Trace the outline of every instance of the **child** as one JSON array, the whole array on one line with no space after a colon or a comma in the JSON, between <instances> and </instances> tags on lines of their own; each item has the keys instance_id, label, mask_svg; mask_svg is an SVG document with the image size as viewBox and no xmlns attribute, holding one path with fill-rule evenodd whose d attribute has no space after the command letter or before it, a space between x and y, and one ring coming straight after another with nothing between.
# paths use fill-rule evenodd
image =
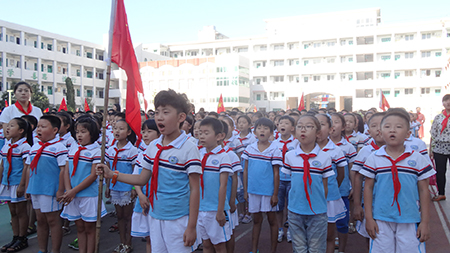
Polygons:
<instances>
[{"instance_id":1,"label":"child","mask_svg":"<svg viewBox=\"0 0 450 253\"><path fill-rule=\"evenodd\" d=\"M193 127L195 123L193 117L191 115L187 115L186 120L185 120L181 129L181 130L185 131L185 132L189 138L189 140L195 142L195 138L193 138Z\"/></svg>"},{"instance_id":2,"label":"child","mask_svg":"<svg viewBox=\"0 0 450 253\"><path fill-rule=\"evenodd\" d=\"M200 199L199 214L197 225L198 232L203 242L203 252L219 252L223 253L227 252L225 242L230 239L232 228L229 222L229 211L230 207L226 197L227 184L229 173L233 173L230 160L228 155L222 147L218 145L219 141L223 139L223 126L220 120L210 117L203 119L200 125L199 135L200 137L199 142L204 147L200 149L201 161L203 172L203 177L201 181L202 198Z\"/></svg>"},{"instance_id":3,"label":"child","mask_svg":"<svg viewBox=\"0 0 450 253\"><path fill-rule=\"evenodd\" d=\"M11 222L13 233L13 240L1 248L1 252L16 252L28 247L27 236L28 219L27 208L27 202L24 196L25 186L26 171L25 161L29 153L30 147L29 143L32 143L32 132L28 123L23 118L13 118L8 124L5 130L5 136L9 139L0 151L0 155L2 162L0 165L0 201L7 201L11 216Z\"/></svg>"},{"instance_id":4,"label":"child","mask_svg":"<svg viewBox=\"0 0 450 253\"><path fill-rule=\"evenodd\" d=\"M132 217L131 230L131 236L136 237L144 237L146 240L146 247L147 253L151 253L150 234L150 229L148 225L147 219L148 211L150 205L148 197L149 197L149 187L150 181L142 187L137 185L135 187L138 198L135 204ZM142 137L142 141L140 146L146 147L143 151L139 150L137 161L133 174L141 174L142 170L142 166L141 164L145 150L149 146L150 142L158 138L160 134L154 119L147 119L143 124L141 130Z\"/></svg>"},{"instance_id":5,"label":"child","mask_svg":"<svg viewBox=\"0 0 450 253\"><path fill-rule=\"evenodd\" d=\"M366 226L367 232L371 238L370 247L370 252L425 252L424 242L430 238L429 219L430 195L428 189L428 178L436 173L428 162L420 153L412 150L404 145L405 139L409 137L409 118L406 112L394 111L384 116L381 122L381 134L386 144L368 157L360 173L366 177L364 191ZM401 172L397 171L401 168Z\"/></svg>"},{"instance_id":6,"label":"child","mask_svg":"<svg viewBox=\"0 0 450 253\"><path fill-rule=\"evenodd\" d=\"M200 175L202 171L199 152L196 146L187 139L187 135L182 133L180 129L189 111L189 104L186 97L172 90L159 92L155 97L154 103L156 108L155 119L161 135L158 139L152 142L146 150L142 164L143 169L140 175L130 175L116 171L112 172L106 165L98 165L97 174L104 173L106 178L134 185L145 185L152 176L150 188L150 204L148 221L150 232L152 252L193 252L196 248L196 227L198 214L200 193L199 189Z\"/></svg>"},{"instance_id":7,"label":"child","mask_svg":"<svg viewBox=\"0 0 450 253\"><path fill-rule=\"evenodd\" d=\"M354 130L357 125L357 120L356 116L350 113L344 115L345 122L344 135L345 139L346 138L347 142L351 143L355 148L357 152L363 147L365 139Z\"/></svg>"},{"instance_id":8,"label":"child","mask_svg":"<svg viewBox=\"0 0 450 253\"><path fill-rule=\"evenodd\" d=\"M72 132L74 131L73 126L73 122L71 116L66 112L61 111L63 112L59 112L55 115L59 117L62 123L62 124L59 131L59 136L61 139L61 143L66 146L67 149L69 150L72 144L76 145L76 141L73 137Z\"/></svg>"},{"instance_id":9,"label":"child","mask_svg":"<svg viewBox=\"0 0 450 253\"><path fill-rule=\"evenodd\" d=\"M115 182L110 183L108 179L107 184L107 188L105 192L105 197L111 198L111 203L114 204L116 210L121 243L116 248L113 252L130 252L132 248L131 245L131 219L133 208L132 202L136 196L136 192L132 189L132 185L120 182L116 184ZM115 144L106 151L106 159L111 169L124 174L132 174L138 153L138 149L133 146L137 137L125 120L119 119L115 124L114 132Z\"/></svg>"},{"instance_id":10,"label":"child","mask_svg":"<svg viewBox=\"0 0 450 253\"><path fill-rule=\"evenodd\" d=\"M40 118L37 127L37 136L40 141L32 146L26 161L30 171L28 182L27 193L31 195L32 204L37 216L37 229L39 250L43 252L47 252L49 232L51 231L52 239L52 252L56 253L60 252L62 237L60 211L62 207L59 202L60 198L63 196L64 188L64 171L67 158L67 149L56 136L61 125L61 121L58 117L50 115L45 115Z\"/></svg>"},{"instance_id":11,"label":"child","mask_svg":"<svg viewBox=\"0 0 450 253\"><path fill-rule=\"evenodd\" d=\"M228 153L229 148L230 149L234 151L241 143L240 142L236 135L233 134L234 124L233 120L229 117L225 116L224 118L223 116L223 123L227 125L226 127L227 131L225 134L225 139L223 140L224 148Z\"/></svg>"},{"instance_id":12,"label":"child","mask_svg":"<svg viewBox=\"0 0 450 253\"><path fill-rule=\"evenodd\" d=\"M98 200L98 184L97 177L95 172L96 164L100 163L101 155L100 146L96 143L99 133L99 129L93 117L89 116L81 116L77 121L75 125L77 140L79 144L73 144L68 153L69 160L66 164L64 179L64 183L66 191L63 197L62 201L65 205L63 212L61 213L61 217L70 221L74 221L77 227L78 245L80 252L94 252L95 248L95 236L97 216ZM106 215L106 210L102 201L101 212L101 216Z\"/></svg>"},{"instance_id":13,"label":"child","mask_svg":"<svg viewBox=\"0 0 450 253\"><path fill-rule=\"evenodd\" d=\"M327 205L326 201L328 189L327 186L327 177L334 175L331 163L331 159L329 155L321 150L317 144L316 140L321 128L319 121L314 116L304 115L300 117L296 127L296 137L300 143L295 150L286 154L283 172L291 175L291 190L289 195L288 210L289 227L291 231L294 252L325 252L326 248L327 228Z\"/></svg>"},{"instance_id":14,"label":"child","mask_svg":"<svg viewBox=\"0 0 450 253\"><path fill-rule=\"evenodd\" d=\"M328 177L327 187L328 185L327 206L328 225L327 234L327 252L333 253L335 248L335 238L336 222L346 217L346 207L339 191L339 187L344 179L345 173L345 166L347 165L347 161L342 150L335 145L328 137L333 129L330 117L324 114L317 114L315 117L319 120L321 127L321 131L316 140L321 150L329 154L332 160L332 167L335 175Z\"/></svg>"},{"instance_id":15,"label":"child","mask_svg":"<svg viewBox=\"0 0 450 253\"><path fill-rule=\"evenodd\" d=\"M295 130L295 121L291 116L286 115L279 118L278 124L279 132L279 138L273 142L279 149L282 153L283 163L286 153L294 149L299 144L298 140L294 138L293 134ZM287 201L289 198L289 193L291 186L291 176L281 171L282 166L280 166L280 181L278 193L278 210L277 214L278 228L278 232L277 241L282 242L284 235L283 225L285 220L286 215L284 215L284 210L287 205ZM288 242L292 241L290 230L288 229L286 233L286 238Z\"/></svg>"},{"instance_id":16,"label":"child","mask_svg":"<svg viewBox=\"0 0 450 253\"><path fill-rule=\"evenodd\" d=\"M273 135L274 126L273 122L266 118L261 118L256 121L254 133L259 140L251 144L247 147L241 157L245 161L244 172L244 197L249 205L249 212L253 214L253 219L254 223L252 237L252 252L257 252L258 248L259 239L263 218L262 214L266 213L270 227L271 243L271 252L275 252L277 245L277 235L278 227L276 217L277 206L278 202L279 176L279 166L282 166L282 154L276 144L269 142L269 138Z\"/></svg>"},{"instance_id":17,"label":"child","mask_svg":"<svg viewBox=\"0 0 450 253\"><path fill-rule=\"evenodd\" d=\"M196 121L193 128L193 134L194 140L193 140L195 145L198 145L199 143L199 139L198 141L199 137L198 132L199 132L200 124L201 120L197 121Z\"/></svg>"}]
</instances>

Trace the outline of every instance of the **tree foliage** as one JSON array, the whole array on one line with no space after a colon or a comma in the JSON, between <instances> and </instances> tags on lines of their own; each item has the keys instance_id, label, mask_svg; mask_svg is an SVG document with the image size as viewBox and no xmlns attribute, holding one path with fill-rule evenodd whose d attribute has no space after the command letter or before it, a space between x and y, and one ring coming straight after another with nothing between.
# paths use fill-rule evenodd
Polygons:
<instances>
[{"instance_id":1,"label":"tree foliage","mask_svg":"<svg viewBox=\"0 0 450 253\"><path fill-rule=\"evenodd\" d=\"M71 78L67 77L65 80L65 82L67 90L66 96L67 102L67 107L68 111L70 111L75 112L76 108L75 99L75 92L73 84Z\"/></svg>"},{"instance_id":2,"label":"tree foliage","mask_svg":"<svg viewBox=\"0 0 450 253\"><path fill-rule=\"evenodd\" d=\"M32 87L31 104L35 106L41 108L39 109L44 110L49 107L50 104L48 98L44 93L39 90L39 85L33 83ZM8 101L9 97L8 92L4 92L1 97L0 106L3 107L5 106L5 101ZM14 93L11 93L11 104L12 104L16 102L16 97L15 99ZM14 90L14 86L16 85L16 82L13 82L10 88L12 90Z\"/></svg>"}]
</instances>

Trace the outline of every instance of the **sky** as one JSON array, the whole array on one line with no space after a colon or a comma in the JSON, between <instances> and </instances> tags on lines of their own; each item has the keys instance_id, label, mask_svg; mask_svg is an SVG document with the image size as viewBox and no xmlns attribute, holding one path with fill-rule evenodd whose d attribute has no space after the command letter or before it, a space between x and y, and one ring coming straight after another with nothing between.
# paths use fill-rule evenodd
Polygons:
<instances>
[{"instance_id":1,"label":"sky","mask_svg":"<svg viewBox=\"0 0 450 253\"><path fill-rule=\"evenodd\" d=\"M430 0L426 1L412 0L380 0L376 1L368 0L312 0L308 1L302 0L228 0L224 1L186 0L124 0L133 44L144 43L168 43L192 41L197 41L197 32L207 25L214 25L218 31L231 38L265 34L265 19L304 15L378 7L381 8L381 20L384 24L408 22L422 20L438 19L444 17L450 17L450 0ZM108 33L109 28L111 4L111 0L0 0L0 20L6 21L103 45L103 35Z\"/></svg>"}]
</instances>

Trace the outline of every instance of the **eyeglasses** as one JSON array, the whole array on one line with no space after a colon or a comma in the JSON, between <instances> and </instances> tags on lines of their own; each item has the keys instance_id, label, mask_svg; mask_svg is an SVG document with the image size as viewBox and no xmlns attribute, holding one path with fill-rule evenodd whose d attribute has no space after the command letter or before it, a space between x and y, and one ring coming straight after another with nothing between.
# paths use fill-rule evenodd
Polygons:
<instances>
[{"instance_id":1,"label":"eyeglasses","mask_svg":"<svg viewBox=\"0 0 450 253\"><path fill-rule=\"evenodd\" d=\"M301 130L311 131L311 130L315 129L315 126L313 125L305 125L307 126L301 125L297 125L297 128Z\"/></svg>"}]
</instances>

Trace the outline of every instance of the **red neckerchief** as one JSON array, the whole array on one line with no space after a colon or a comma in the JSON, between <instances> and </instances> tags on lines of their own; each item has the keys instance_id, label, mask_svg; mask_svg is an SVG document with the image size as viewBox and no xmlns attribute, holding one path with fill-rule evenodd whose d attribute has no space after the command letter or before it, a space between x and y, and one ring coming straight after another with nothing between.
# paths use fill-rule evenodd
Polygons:
<instances>
[{"instance_id":1,"label":"red neckerchief","mask_svg":"<svg viewBox=\"0 0 450 253\"><path fill-rule=\"evenodd\" d=\"M74 156L73 161L73 171L71 177L73 177L75 175L79 159L81 151L87 149L86 147L80 146L79 147L77 151Z\"/></svg>"},{"instance_id":2,"label":"red neckerchief","mask_svg":"<svg viewBox=\"0 0 450 253\"><path fill-rule=\"evenodd\" d=\"M378 150L380 147L376 144L375 143L374 139L370 144L375 150Z\"/></svg>"},{"instance_id":3,"label":"red neckerchief","mask_svg":"<svg viewBox=\"0 0 450 253\"><path fill-rule=\"evenodd\" d=\"M443 131L444 131L447 126L450 116L450 114L447 114L446 110L442 110L444 111L442 112L445 117L443 121L442 120L442 124L441 135Z\"/></svg>"},{"instance_id":4,"label":"red neckerchief","mask_svg":"<svg viewBox=\"0 0 450 253\"><path fill-rule=\"evenodd\" d=\"M50 142L42 143L40 140L39 143L41 146L41 147L37 152L30 165L30 168L33 173L34 171L36 175L37 173L37 164L43 151L45 148L58 142L59 142L59 140L51 143Z\"/></svg>"},{"instance_id":5,"label":"red neckerchief","mask_svg":"<svg viewBox=\"0 0 450 253\"><path fill-rule=\"evenodd\" d=\"M230 143L229 139L228 141L226 141L224 140L223 143L225 147L228 143Z\"/></svg>"},{"instance_id":6,"label":"red neckerchief","mask_svg":"<svg viewBox=\"0 0 450 253\"><path fill-rule=\"evenodd\" d=\"M396 164L397 163L405 159L411 155L413 153L403 153L402 155L395 160L394 160L390 157L386 155L384 156L392 163L391 170L394 188L394 199L392 204L391 207L394 203L395 202L397 202L397 206L399 211L399 215L401 216L401 211L400 206L398 200L398 195L401 189L401 184L399 180L397 167Z\"/></svg>"},{"instance_id":7,"label":"red neckerchief","mask_svg":"<svg viewBox=\"0 0 450 253\"><path fill-rule=\"evenodd\" d=\"M355 137L351 134L348 136L343 136L346 138L347 142L351 143L349 139L352 137Z\"/></svg>"},{"instance_id":8,"label":"red neckerchief","mask_svg":"<svg viewBox=\"0 0 450 253\"><path fill-rule=\"evenodd\" d=\"M127 149L117 149L115 146L114 149L116 152L115 156L114 157L112 168L112 170L116 170L117 163L118 161L118 157L119 153L126 150Z\"/></svg>"},{"instance_id":9,"label":"red neckerchief","mask_svg":"<svg viewBox=\"0 0 450 253\"><path fill-rule=\"evenodd\" d=\"M117 140L118 139L113 139L112 144L111 142L111 146L115 146L114 145Z\"/></svg>"},{"instance_id":10,"label":"red neckerchief","mask_svg":"<svg viewBox=\"0 0 450 253\"><path fill-rule=\"evenodd\" d=\"M160 156L163 150L168 150L173 148L174 147L170 145L168 146L161 146L160 144L156 144L158 151L155 156L153 167L152 178L151 176L150 193L149 200L152 207L153 209L154 196L157 200L158 175L159 167L159 162Z\"/></svg>"},{"instance_id":11,"label":"red neckerchief","mask_svg":"<svg viewBox=\"0 0 450 253\"><path fill-rule=\"evenodd\" d=\"M279 132L277 130L275 137L275 139L278 139L279 137Z\"/></svg>"},{"instance_id":12,"label":"red neckerchief","mask_svg":"<svg viewBox=\"0 0 450 253\"><path fill-rule=\"evenodd\" d=\"M286 141L280 140L281 143L283 143L282 153L283 161L284 162L285 155L288 150L287 145L288 143L292 142L292 140L288 140Z\"/></svg>"},{"instance_id":13,"label":"red neckerchief","mask_svg":"<svg viewBox=\"0 0 450 253\"><path fill-rule=\"evenodd\" d=\"M12 170L12 152L14 148L18 147L18 144L12 144L14 145L8 144L10 148L9 149L7 153L7 160L9 164L9 166L7 175L7 179L8 187L10 184L9 180Z\"/></svg>"},{"instance_id":14,"label":"red neckerchief","mask_svg":"<svg viewBox=\"0 0 450 253\"><path fill-rule=\"evenodd\" d=\"M15 105L17 109L26 115L29 115L32 111L32 107L31 102L28 102L28 104L27 111L25 111L21 104L17 101L16 103L15 101Z\"/></svg>"},{"instance_id":15,"label":"red neckerchief","mask_svg":"<svg viewBox=\"0 0 450 253\"><path fill-rule=\"evenodd\" d=\"M243 141L249 139L246 137L242 137L244 138L238 138L241 143L242 145L243 143Z\"/></svg>"},{"instance_id":16,"label":"red neckerchief","mask_svg":"<svg viewBox=\"0 0 450 253\"><path fill-rule=\"evenodd\" d=\"M303 178L304 188L307 200L309 204L311 211L315 214L314 210L313 212L311 201L308 190L308 183L311 188L312 180L310 173L310 169L309 158L316 157L316 154L311 153L309 154L300 154L303 160L303 167L304 173ZM308 182L309 180L309 184Z\"/></svg>"},{"instance_id":17,"label":"red neckerchief","mask_svg":"<svg viewBox=\"0 0 450 253\"><path fill-rule=\"evenodd\" d=\"M325 148L321 150L324 152L326 152L330 150L331 149Z\"/></svg>"},{"instance_id":18,"label":"red neckerchief","mask_svg":"<svg viewBox=\"0 0 450 253\"><path fill-rule=\"evenodd\" d=\"M202 200L204 196L204 181L203 179L204 171L208 157L213 154L219 154L225 152L224 148L223 150L222 148L220 151L216 153L210 152L206 153L203 157L201 163L202 171L202 175L201 173L200 178L201 182L200 182L202 190Z\"/></svg>"}]
</instances>

